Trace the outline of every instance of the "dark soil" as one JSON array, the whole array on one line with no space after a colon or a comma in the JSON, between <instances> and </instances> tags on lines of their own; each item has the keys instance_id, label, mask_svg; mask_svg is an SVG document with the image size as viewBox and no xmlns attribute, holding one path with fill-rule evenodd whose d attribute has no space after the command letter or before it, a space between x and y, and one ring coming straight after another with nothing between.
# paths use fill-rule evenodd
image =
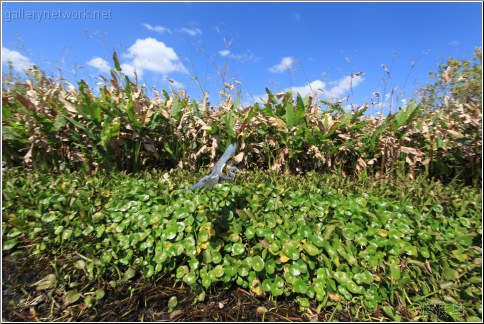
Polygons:
<instances>
[{"instance_id":1,"label":"dark soil","mask_svg":"<svg viewBox=\"0 0 484 324\"><path fill-rule=\"evenodd\" d=\"M345 311L334 312L327 310L318 314L308 311L302 313L295 301L285 299L271 300L266 297L257 296L246 290L236 287L229 290L220 289L208 292L204 300L195 302L198 295L188 287L174 284L173 280L163 279L153 282L137 277L126 283L113 288L108 285L90 281L80 271L60 266L63 260L29 255L2 255L2 270L3 274L2 289L2 321L129 321L234 321L243 322L266 321L324 321L330 318L345 321L352 320ZM65 305L63 300L66 291L71 289L68 284L75 281L80 283L75 289L82 293L102 289L107 293L90 308L85 305L83 297L71 304ZM59 282L51 291L37 290L34 284L49 274L55 272L53 265L55 263L61 281L68 275L67 281ZM173 310L169 311L168 300L173 296L177 296L178 304ZM86 291L81 287L90 287Z\"/></svg>"}]
</instances>

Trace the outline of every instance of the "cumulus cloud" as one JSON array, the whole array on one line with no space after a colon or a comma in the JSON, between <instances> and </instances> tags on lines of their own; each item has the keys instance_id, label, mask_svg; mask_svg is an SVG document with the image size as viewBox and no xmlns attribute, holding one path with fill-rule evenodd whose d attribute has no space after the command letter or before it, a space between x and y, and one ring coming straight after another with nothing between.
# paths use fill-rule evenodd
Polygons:
<instances>
[{"instance_id":1,"label":"cumulus cloud","mask_svg":"<svg viewBox=\"0 0 484 324\"><path fill-rule=\"evenodd\" d=\"M165 33L170 33L171 35L172 31L170 29L162 26L156 25L158 26L153 26L147 23L143 23L142 25L147 29L151 31L154 31L162 34Z\"/></svg>"},{"instance_id":2,"label":"cumulus cloud","mask_svg":"<svg viewBox=\"0 0 484 324\"><path fill-rule=\"evenodd\" d=\"M139 69L129 63L122 63L124 64L120 64L120 66L122 70L125 75L131 78L134 78L135 76L135 70L138 78L142 78L141 77L143 73L143 69Z\"/></svg>"},{"instance_id":3,"label":"cumulus cloud","mask_svg":"<svg viewBox=\"0 0 484 324\"><path fill-rule=\"evenodd\" d=\"M320 91L324 91L326 87L326 83L320 80L316 80L304 86L302 86L294 87L283 90L286 91L292 90L294 94L295 93L299 93L302 97L306 96L308 94L313 94L311 93L317 94L319 90Z\"/></svg>"},{"instance_id":4,"label":"cumulus cloud","mask_svg":"<svg viewBox=\"0 0 484 324\"><path fill-rule=\"evenodd\" d=\"M353 76L349 75L335 82L332 82L329 84L333 86L328 89L323 89L323 95L330 99L337 99L361 83L365 79L361 75L357 76Z\"/></svg>"},{"instance_id":5,"label":"cumulus cloud","mask_svg":"<svg viewBox=\"0 0 484 324\"><path fill-rule=\"evenodd\" d=\"M293 87L292 90L294 93L298 93L304 96L311 93L314 94L320 94L324 97L328 99L339 99L345 94L353 88L360 84L364 79L361 75L355 76L350 75L342 78L339 80L326 83L320 80L315 80L308 84L303 86ZM290 88L283 90L286 91L291 90Z\"/></svg>"},{"instance_id":6,"label":"cumulus cloud","mask_svg":"<svg viewBox=\"0 0 484 324\"><path fill-rule=\"evenodd\" d=\"M4 47L2 47L2 65L7 65L11 64L14 70L21 72L25 71L33 65L33 63L26 57L17 51L13 50L10 50Z\"/></svg>"},{"instance_id":7,"label":"cumulus cloud","mask_svg":"<svg viewBox=\"0 0 484 324\"><path fill-rule=\"evenodd\" d=\"M173 48L167 47L164 43L153 38L148 38L144 39L139 39L126 51L128 52L122 54L122 57L129 60L129 64L139 71L146 70L165 74L173 72L177 72L188 73L187 69L183 65Z\"/></svg>"},{"instance_id":8,"label":"cumulus cloud","mask_svg":"<svg viewBox=\"0 0 484 324\"><path fill-rule=\"evenodd\" d=\"M120 64L123 73L133 78L135 70L139 78L141 77L145 71L149 71L165 75L174 72L188 73L188 71L182 63L173 48L166 46L164 43L153 38L147 38L145 39L137 39L135 43L131 46L130 46L126 52L121 54L122 64ZM98 69L101 72L109 72L110 67L107 61L98 57L96 57L87 62L87 64Z\"/></svg>"},{"instance_id":9,"label":"cumulus cloud","mask_svg":"<svg viewBox=\"0 0 484 324\"><path fill-rule=\"evenodd\" d=\"M218 52L222 57L228 56L231 52L230 51L230 50L225 49Z\"/></svg>"},{"instance_id":10,"label":"cumulus cloud","mask_svg":"<svg viewBox=\"0 0 484 324\"><path fill-rule=\"evenodd\" d=\"M191 36L194 36L202 34L202 31L200 29L196 28L188 28L184 27L179 30L180 32L185 33Z\"/></svg>"},{"instance_id":11,"label":"cumulus cloud","mask_svg":"<svg viewBox=\"0 0 484 324\"><path fill-rule=\"evenodd\" d=\"M292 91L294 95L298 93L303 97L309 94L315 95L315 96L319 95L329 100L334 100L341 99L341 97L353 88L360 84L364 79L361 75L355 76L350 76L342 77L340 80L327 82L327 83L318 79L311 82L305 85L292 87L293 88L287 88L283 90L285 92ZM268 96L266 94L254 96L254 102L264 102L261 98L265 98Z\"/></svg>"},{"instance_id":12,"label":"cumulus cloud","mask_svg":"<svg viewBox=\"0 0 484 324\"><path fill-rule=\"evenodd\" d=\"M336 99L340 97L362 82L365 79L361 76L360 75L356 76L353 76L349 75L345 77L334 83L332 83L333 87L330 88L326 94L326 96L332 99Z\"/></svg>"},{"instance_id":13,"label":"cumulus cloud","mask_svg":"<svg viewBox=\"0 0 484 324\"><path fill-rule=\"evenodd\" d=\"M98 69L101 72L105 73L109 73L111 68L110 69L109 63L105 60L99 57L94 57L96 58L92 58L89 62L88 60L87 65L91 66Z\"/></svg>"},{"instance_id":14,"label":"cumulus cloud","mask_svg":"<svg viewBox=\"0 0 484 324\"><path fill-rule=\"evenodd\" d=\"M287 70L288 70L292 69L295 63L295 59L292 57L283 57L280 63L273 66L274 67L269 68L269 71L273 73L281 73Z\"/></svg>"}]
</instances>

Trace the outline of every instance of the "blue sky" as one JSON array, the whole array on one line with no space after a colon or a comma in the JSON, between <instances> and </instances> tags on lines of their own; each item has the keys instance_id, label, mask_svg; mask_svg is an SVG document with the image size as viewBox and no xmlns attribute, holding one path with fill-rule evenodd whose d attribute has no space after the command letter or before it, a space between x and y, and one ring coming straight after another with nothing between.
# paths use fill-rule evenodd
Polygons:
<instances>
[{"instance_id":1,"label":"blue sky","mask_svg":"<svg viewBox=\"0 0 484 324\"><path fill-rule=\"evenodd\" d=\"M247 106L265 95L265 86L275 92L292 89L303 94L313 91L322 99L337 100L346 98L343 105L381 103L386 94L385 110L392 101L394 107L399 106L405 97L408 101L419 88L429 82L428 74L450 58L471 58L476 46L482 47L482 5L478 3L326 3L108 3L8 3L2 2L2 71L7 71L5 63L10 61L18 73L31 64L36 64L43 69L56 75L62 70L62 76L72 82L84 79L94 87L99 80L96 75L107 75L112 63L112 52L116 49L125 73L131 76L136 69L141 81L150 88L178 90L183 87L192 98L201 100L204 91L208 91L210 100L215 105L220 99L219 91L224 87L224 81L233 85L242 94L242 103ZM382 109L378 104L373 104L373 112Z\"/></svg>"}]
</instances>

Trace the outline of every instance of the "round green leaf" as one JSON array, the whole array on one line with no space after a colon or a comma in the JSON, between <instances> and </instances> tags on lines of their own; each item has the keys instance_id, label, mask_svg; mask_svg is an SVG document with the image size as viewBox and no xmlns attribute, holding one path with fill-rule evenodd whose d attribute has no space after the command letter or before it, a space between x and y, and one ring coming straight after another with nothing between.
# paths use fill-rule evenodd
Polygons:
<instances>
[{"instance_id":1,"label":"round green leaf","mask_svg":"<svg viewBox=\"0 0 484 324\"><path fill-rule=\"evenodd\" d=\"M67 304L71 304L77 301L81 296L81 294L75 290L69 290L64 297L64 302L67 306Z\"/></svg>"},{"instance_id":2,"label":"round green leaf","mask_svg":"<svg viewBox=\"0 0 484 324\"><path fill-rule=\"evenodd\" d=\"M318 233L311 235L311 240L314 245L320 248L322 248L324 245L325 240L323 234L321 233Z\"/></svg>"},{"instance_id":3,"label":"round green leaf","mask_svg":"<svg viewBox=\"0 0 484 324\"><path fill-rule=\"evenodd\" d=\"M352 229L347 227L345 227L342 231L343 237L344 237L348 240L353 240L355 237L355 235Z\"/></svg>"},{"instance_id":4,"label":"round green leaf","mask_svg":"<svg viewBox=\"0 0 484 324\"><path fill-rule=\"evenodd\" d=\"M244 253L245 251L244 245L241 243L234 243L234 245L232 247L232 253L235 255L240 255Z\"/></svg>"},{"instance_id":5,"label":"round green leaf","mask_svg":"<svg viewBox=\"0 0 484 324\"><path fill-rule=\"evenodd\" d=\"M175 308L177 306L178 302L177 297L175 296L173 296L169 299L168 304L168 308L171 310Z\"/></svg>"},{"instance_id":6,"label":"round green leaf","mask_svg":"<svg viewBox=\"0 0 484 324\"><path fill-rule=\"evenodd\" d=\"M459 277L459 273L455 270L450 268L445 268L443 272L443 277L448 280L454 280L458 278Z\"/></svg>"},{"instance_id":7,"label":"round green leaf","mask_svg":"<svg viewBox=\"0 0 484 324\"><path fill-rule=\"evenodd\" d=\"M253 226L249 226L249 228L248 226L245 232L245 235L248 240L252 239L255 235L255 230Z\"/></svg>"},{"instance_id":8,"label":"round green leaf","mask_svg":"<svg viewBox=\"0 0 484 324\"><path fill-rule=\"evenodd\" d=\"M46 290L54 287L56 283L56 278L55 274L49 274L35 284L38 287L35 289L40 290Z\"/></svg>"},{"instance_id":9,"label":"round green leaf","mask_svg":"<svg viewBox=\"0 0 484 324\"><path fill-rule=\"evenodd\" d=\"M263 259L260 256L256 256L251 259L251 265L254 270L258 272L262 271L264 268L265 264Z\"/></svg>"},{"instance_id":10,"label":"round green leaf","mask_svg":"<svg viewBox=\"0 0 484 324\"><path fill-rule=\"evenodd\" d=\"M223 276L224 272L224 269L222 265L218 265L213 269L211 271L214 275L214 276L218 278L222 276Z\"/></svg>"},{"instance_id":11,"label":"round green leaf","mask_svg":"<svg viewBox=\"0 0 484 324\"><path fill-rule=\"evenodd\" d=\"M334 279L341 284L346 284L344 283L348 282L349 278L346 272L338 271L336 271L333 275Z\"/></svg>"},{"instance_id":12,"label":"round green leaf","mask_svg":"<svg viewBox=\"0 0 484 324\"><path fill-rule=\"evenodd\" d=\"M85 305L90 308L91 307L93 306L96 299L93 296L89 295L85 297L84 300Z\"/></svg>"},{"instance_id":13,"label":"round green leaf","mask_svg":"<svg viewBox=\"0 0 484 324\"><path fill-rule=\"evenodd\" d=\"M274 260L270 259L265 262L265 269L268 274L273 274L275 272L276 264Z\"/></svg>"},{"instance_id":14,"label":"round green leaf","mask_svg":"<svg viewBox=\"0 0 484 324\"><path fill-rule=\"evenodd\" d=\"M315 256L319 254L320 254L321 251L314 245L310 243L306 243L303 245L303 249L311 256Z\"/></svg>"},{"instance_id":15,"label":"round green leaf","mask_svg":"<svg viewBox=\"0 0 484 324\"><path fill-rule=\"evenodd\" d=\"M350 280L349 279L346 283L346 287L348 290L349 291L354 294L362 294L364 293L364 289L362 287L357 285L354 281Z\"/></svg>"},{"instance_id":16,"label":"round green leaf","mask_svg":"<svg viewBox=\"0 0 484 324\"><path fill-rule=\"evenodd\" d=\"M154 268L150 263L149 266L148 264L144 270L143 269L143 274L145 278L147 278L151 277L154 273Z\"/></svg>"},{"instance_id":17,"label":"round green leaf","mask_svg":"<svg viewBox=\"0 0 484 324\"><path fill-rule=\"evenodd\" d=\"M427 247L425 246L421 246L423 247L420 247L419 251L422 256L427 259L430 258L430 253Z\"/></svg>"},{"instance_id":18,"label":"round green leaf","mask_svg":"<svg viewBox=\"0 0 484 324\"><path fill-rule=\"evenodd\" d=\"M95 295L96 299L100 300L101 299L105 296L105 294L104 290L100 289L99 289L95 291Z\"/></svg>"},{"instance_id":19,"label":"round green leaf","mask_svg":"<svg viewBox=\"0 0 484 324\"><path fill-rule=\"evenodd\" d=\"M238 274L243 277L247 276L250 270L250 266L246 263L242 263L238 268Z\"/></svg>"},{"instance_id":20,"label":"round green leaf","mask_svg":"<svg viewBox=\"0 0 484 324\"><path fill-rule=\"evenodd\" d=\"M131 267L124 273L124 276L123 276L125 280L128 280L134 277L136 273L135 269Z\"/></svg>"},{"instance_id":21,"label":"round green leaf","mask_svg":"<svg viewBox=\"0 0 484 324\"><path fill-rule=\"evenodd\" d=\"M185 277L184 278L184 282L190 285L192 285L196 283L197 279L197 275L194 272L190 271L192 272L187 273Z\"/></svg>"}]
</instances>

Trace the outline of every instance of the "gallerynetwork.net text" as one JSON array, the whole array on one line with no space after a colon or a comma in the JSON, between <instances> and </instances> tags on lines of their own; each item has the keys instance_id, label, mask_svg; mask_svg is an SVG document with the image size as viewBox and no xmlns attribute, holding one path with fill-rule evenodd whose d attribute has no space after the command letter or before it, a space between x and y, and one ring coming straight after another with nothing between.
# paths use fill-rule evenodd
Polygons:
<instances>
[{"instance_id":1,"label":"gallerynetwork.net text","mask_svg":"<svg viewBox=\"0 0 484 324\"><path fill-rule=\"evenodd\" d=\"M9 22L15 20L34 20L38 22L45 20L91 20L112 19L112 10L90 10L86 9L80 10L60 10L62 9L54 10L27 10L20 8L16 10L6 10L4 13L4 21Z\"/></svg>"}]
</instances>

